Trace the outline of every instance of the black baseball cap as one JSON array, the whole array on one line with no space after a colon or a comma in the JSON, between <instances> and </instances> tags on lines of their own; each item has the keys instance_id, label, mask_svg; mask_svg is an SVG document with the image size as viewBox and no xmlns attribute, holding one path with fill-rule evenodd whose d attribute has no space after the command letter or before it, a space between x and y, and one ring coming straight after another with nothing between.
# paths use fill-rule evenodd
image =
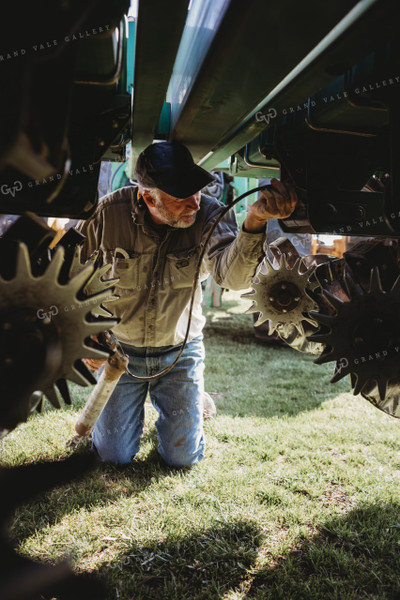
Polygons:
<instances>
[{"instance_id":1,"label":"black baseball cap","mask_svg":"<svg viewBox=\"0 0 400 600\"><path fill-rule=\"evenodd\" d=\"M214 180L213 176L205 170L194 163L192 156L188 148L181 143L176 141L170 142L160 142L149 145L139 156L136 164L135 175L138 183L145 188L157 188L178 199L185 199L202 189Z\"/></svg>"}]
</instances>

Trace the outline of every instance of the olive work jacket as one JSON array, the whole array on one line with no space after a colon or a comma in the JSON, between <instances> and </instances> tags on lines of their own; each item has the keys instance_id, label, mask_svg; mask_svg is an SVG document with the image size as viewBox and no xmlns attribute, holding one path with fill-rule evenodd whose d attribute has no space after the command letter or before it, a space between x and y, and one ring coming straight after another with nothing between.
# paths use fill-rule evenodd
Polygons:
<instances>
[{"instance_id":1,"label":"olive work jacket","mask_svg":"<svg viewBox=\"0 0 400 600\"><path fill-rule=\"evenodd\" d=\"M86 260L95 250L100 250L103 264L112 264L106 278L120 278L114 292L120 298L103 305L121 320L112 330L121 342L140 347L159 347L179 344L184 338L187 327L192 286L198 258L211 227L224 208L224 204L203 194L195 223L187 228L164 227L162 232L154 226L146 206L139 200L136 187L125 187L103 197L92 216L78 224L78 229L86 236L81 257ZM260 262L264 256L263 247L266 233L249 233L238 229L235 213L231 209L217 226L210 240L203 260L195 296L189 336L189 340L200 335L205 322L201 307L202 293L200 281L206 279L209 272L220 286L236 290L248 288Z\"/></svg>"}]
</instances>

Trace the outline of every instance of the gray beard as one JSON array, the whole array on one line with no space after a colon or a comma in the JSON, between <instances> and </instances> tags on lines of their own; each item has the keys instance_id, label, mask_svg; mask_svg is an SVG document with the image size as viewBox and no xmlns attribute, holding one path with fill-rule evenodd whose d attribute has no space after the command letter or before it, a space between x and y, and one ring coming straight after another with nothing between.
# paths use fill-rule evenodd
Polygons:
<instances>
[{"instance_id":1,"label":"gray beard","mask_svg":"<svg viewBox=\"0 0 400 600\"><path fill-rule=\"evenodd\" d=\"M175 228L187 228L193 225L196 219L197 213L193 214L193 221L186 221L181 218L178 219L165 208L161 201L157 200L155 205L158 211L158 218L165 224Z\"/></svg>"}]
</instances>

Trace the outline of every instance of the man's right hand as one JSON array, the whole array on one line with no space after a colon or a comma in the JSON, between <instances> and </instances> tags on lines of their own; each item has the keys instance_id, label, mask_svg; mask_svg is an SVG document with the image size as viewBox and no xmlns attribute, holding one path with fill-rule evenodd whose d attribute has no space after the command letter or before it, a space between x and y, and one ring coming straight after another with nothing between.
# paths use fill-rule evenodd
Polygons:
<instances>
[{"instance_id":1,"label":"man's right hand","mask_svg":"<svg viewBox=\"0 0 400 600\"><path fill-rule=\"evenodd\" d=\"M247 215L243 225L244 230L248 232L258 233L264 231L267 221L271 219L281 219L289 217L294 210L298 200L294 187L288 183L284 184L280 181L273 178L270 185L266 189L262 190L258 199L249 207Z\"/></svg>"},{"instance_id":2,"label":"man's right hand","mask_svg":"<svg viewBox=\"0 0 400 600\"><path fill-rule=\"evenodd\" d=\"M102 365L106 363L108 359L83 359L83 360L87 367L94 371L98 371Z\"/></svg>"}]
</instances>

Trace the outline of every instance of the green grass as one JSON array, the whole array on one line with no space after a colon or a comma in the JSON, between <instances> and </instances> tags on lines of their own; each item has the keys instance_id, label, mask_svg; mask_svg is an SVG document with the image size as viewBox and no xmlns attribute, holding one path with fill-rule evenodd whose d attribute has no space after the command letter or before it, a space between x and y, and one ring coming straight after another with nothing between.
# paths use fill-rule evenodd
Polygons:
<instances>
[{"instance_id":1,"label":"green grass","mask_svg":"<svg viewBox=\"0 0 400 600\"><path fill-rule=\"evenodd\" d=\"M110 598L124 600L200 600L400 598L399 568L400 564L400 446L399 423L350 393L347 381L329 385L333 367L314 365L311 358L289 349L261 346L253 338L251 317L238 314L237 298L231 293L221 309L209 309L206 333L206 389L217 397L218 418L206 423L207 455L204 461L190 470L175 470L165 466L155 452L154 411L149 405L141 452L127 468L101 464L82 480L57 488L16 510L9 525L20 553L39 561L54 562L65 556L73 557L75 571L97 573L107 584ZM57 411L50 409L19 427L1 443L2 464L7 466L59 459L69 453L65 446L72 437L75 418L91 389L73 387L74 406Z\"/></svg>"}]
</instances>

